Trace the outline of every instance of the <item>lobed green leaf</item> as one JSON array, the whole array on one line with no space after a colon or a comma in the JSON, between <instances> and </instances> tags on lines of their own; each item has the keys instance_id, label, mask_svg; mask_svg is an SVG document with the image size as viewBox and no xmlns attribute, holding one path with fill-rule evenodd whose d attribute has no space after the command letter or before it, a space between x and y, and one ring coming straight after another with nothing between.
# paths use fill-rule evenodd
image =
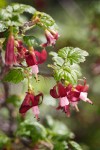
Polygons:
<instances>
[{"instance_id":1,"label":"lobed green leaf","mask_svg":"<svg viewBox=\"0 0 100 150\"><path fill-rule=\"evenodd\" d=\"M63 48L58 51L58 56L59 56L65 60L65 61L71 63L69 64L84 62L85 61L85 57L88 56L88 52L85 51L80 49L80 48L66 47Z\"/></svg>"},{"instance_id":2,"label":"lobed green leaf","mask_svg":"<svg viewBox=\"0 0 100 150\"><path fill-rule=\"evenodd\" d=\"M0 20L3 21L4 21L4 22L7 27L10 26L21 26L23 22L22 21L20 18L20 15L25 12L27 12L31 14L34 14L36 10L36 9L31 6L23 4L13 3L15 4L9 5L4 9L0 9Z\"/></svg>"},{"instance_id":3,"label":"lobed green leaf","mask_svg":"<svg viewBox=\"0 0 100 150\"><path fill-rule=\"evenodd\" d=\"M6 74L5 78L4 76L4 81L11 82L15 83L16 84L24 80L24 74L22 70L23 69L12 69L7 73L9 74Z\"/></svg>"},{"instance_id":4,"label":"lobed green leaf","mask_svg":"<svg viewBox=\"0 0 100 150\"><path fill-rule=\"evenodd\" d=\"M49 15L43 12L39 12L37 11L36 15L39 17L40 21L39 25L43 24L42 25L43 27L49 29L56 30L57 32L58 28L53 18Z\"/></svg>"},{"instance_id":5,"label":"lobed green leaf","mask_svg":"<svg viewBox=\"0 0 100 150\"><path fill-rule=\"evenodd\" d=\"M18 15L23 13L26 12L33 14L35 13L36 9L29 5L22 4L14 3L12 5L8 5L6 8L6 11L10 13L13 13L13 15Z\"/></svg>"}]
</instances>

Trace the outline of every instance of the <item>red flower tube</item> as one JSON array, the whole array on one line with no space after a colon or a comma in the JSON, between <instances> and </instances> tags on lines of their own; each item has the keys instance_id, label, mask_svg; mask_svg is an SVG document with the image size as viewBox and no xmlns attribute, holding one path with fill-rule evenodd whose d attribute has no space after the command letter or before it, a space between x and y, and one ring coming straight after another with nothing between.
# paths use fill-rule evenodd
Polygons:
<instances>
[{"instance_id":1,"label":"red flower tube","mask_svg":"<svg viewBox=\"0 0 100 150\"><path fill-rule=\"evenodd\" d=\"M47 42L41 45L44 47L49 46L54 46L56 42L56 40L57 40L59 36L58 32L57 32L53 30L50 31L46 29L45 31L45 35Z\"/></svg>"},{"instance_id":2,"label":"red flower tube","mask_svg":"<svg viewBox=\"0 0 100 150\"><path fill-rule=\"evenodd\" d=\"M5 64L8 65L12 66L12 65L16 63L16 57L14 51L14 37L11 33L8 38L7 45L6 46L5 59Z\"/></svg>"}]
</instances>

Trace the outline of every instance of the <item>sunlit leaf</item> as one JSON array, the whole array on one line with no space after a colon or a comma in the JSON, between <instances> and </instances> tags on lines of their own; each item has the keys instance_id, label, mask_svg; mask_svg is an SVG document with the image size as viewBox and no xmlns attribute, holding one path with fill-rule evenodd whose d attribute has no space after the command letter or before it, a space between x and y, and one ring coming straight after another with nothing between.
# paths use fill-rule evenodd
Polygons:
<instances>
[{"instance_id":1,"label":"sunlit leaf","mask_svg":"<svg viewBox=\"0 0 100 150\"><path fill-rule=\"evenodd\" d=\"M84 62L85 61L85 57L88 56L88 52L85 51L80 49L80 48L66 47L63 48L58 51L58 56L59 56L64 59L67 61L65 62L70 62L70 64Z\"/></svg>"}]
</instances>

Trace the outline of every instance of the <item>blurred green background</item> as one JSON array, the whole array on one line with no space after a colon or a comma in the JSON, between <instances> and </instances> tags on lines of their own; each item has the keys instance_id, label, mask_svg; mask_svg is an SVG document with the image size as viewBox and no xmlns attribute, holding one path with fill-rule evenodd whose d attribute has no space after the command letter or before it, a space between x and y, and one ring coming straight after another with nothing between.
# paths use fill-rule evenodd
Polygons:
<instances>
[{"instance_id":1,"label":"blurred green background","mask_svg":"<svg viewBox=\"0 0 100 150\"><path fill-rule=\"evenodd\" d=\"M51 115L54 119L57 119L61 121L59 122L64 122L75 134L75 140L80 144L81 144L84 150L100 150L100 1L98 0L89 0L85 1L81 0L29 0L0 0L0 6L1 8L13 2L23 3L24 4L28 4L36 8L37 10L45 12L51 15L55 20L59 27L60 37L56 44L55 49L56 50L65 46L67 46L80 47L80 48L88 51L89 52L89 56L84 64L81 65L82 69L83 76L85 76L90 86L89 95L90 99L93 101L94 105L92 106L83 102L82 101L79 105L80 112L78 113L72 110L71 117L67 118L64 114L55 110L56 105L54 100L49 96L49 92L50 88L52 88L55 83L53 79L52 78L44 77L39 77L40 79L40 84L36 83L32 78L32 82L36 91L43 91L45 94L44 102L44 106L41 106L41 111L40 118L42 118L40 122L43 123L43 121L47 115ZM13 94L23 95L26 90L26 87L20 84L18 85L11 85L10 91L12 95ZM0 116L5 116L5 112L1 108L0 112ZM45 70L45 66L43 66L41 71L45 71L47 74L49 70ZM2 88L1 86L0 92L2 93Z\"/></svg>"}]
</instances>

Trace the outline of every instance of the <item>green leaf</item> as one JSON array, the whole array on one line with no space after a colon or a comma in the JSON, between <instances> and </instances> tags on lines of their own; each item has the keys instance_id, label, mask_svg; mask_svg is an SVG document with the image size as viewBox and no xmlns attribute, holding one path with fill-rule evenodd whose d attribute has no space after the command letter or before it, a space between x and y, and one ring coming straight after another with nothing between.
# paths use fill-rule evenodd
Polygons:
<instances>
[{"instance_id":1,"label":"green leaf","mask_svg":"<svg viewBox=\"0 0 100 150\"><path fill-rule=\"evenodd\" d=\"M35 143L36 141L37 143L39 139L40 140L45 139L47 134L46 130L42 125L37 122L34 122L32 123L27 120L23 122L22 122L19 127L17 131L17 136L29 138L31 138L31 140Z\"/></svg>"},{"instance_id":2,"label":"green leaf","mask_svg":"<svg viewBox=\"0 0 100 150\"><path fill-rule=\"evenodd\" d=\"M52 51L48 54L54 57L58 57L58 54L55 52Z\"/></svg>"},{"instance_id":3,"label":"green leaf","mask_svg":"<svg viewBox=\"0 0 100 150\"><path fill-rule=\"evenodd\" d=\"M37 10L36 14L39 18L40 20L40 24L39 25L43 24L41 25L43 26L48 29L48 28L54 30L56 30L57 32L58 28L53 18L49 15L45 13L41 12L38 12Z\"/></svg>"},{"instance_id":4,"label":"green leaf","mask_svg":"<svg viewBox=\"0 0 100 150\"><path fill-rule=\"evenodd\" d=\"M13 11L13 7L9 5L6 7L6 11L10 13L14 12Z\"/></svg>"},{"instance_id":5,"label":"green leaf","mask_svg":"<svg viewBox=\"0 0 100 150\"><path fill-rule=\"evenodd\" d=\"M61 57L60 58L56 52L51 52L49 53L52 57L53 55L52 59L55 63L55 65L57 65L62 66L64 62L64 61Z\"/></svg>"},{"instance_id":6,"label":"green leaf","mask_svg":"<svg viewBox=\"0 0 100 150\"><path fill-rule=\"evenodd\" d=\"M0 24L0 32L4 32L7 28L7 27L4 22L1 21Z\"/></svg>"},{"instance_id":7,"label":"green leaf","mask_svg":"<svg viewBox=\"0 0 100 150\"><path fill-rule=\"evenodd\" d=\"M54 143L54 150L67 150L68 148L68 143L66 141L60 142L62 141L57 141L55 142Z\"/></svg>"},{"instance_id":8,"label":"green leaf","mask_svg":"<svg viewBox=\"0 0 100 150\"><path fill-rule=\"evenodd\" d=\"M71 63L69 64L84 62L85 61L85 57L88 56L88 52L85 51L80 49L80 48L66 47L63 48L58 51L58 56L62 57L61 58L65 59L65 61Z\"/></svg>"},{"instance_id":9,"label":"green leaf","mask_svg":"<svg viewBox=\"0 0 100 150\"><path fill-rule=\"evenodd\" d=\"M33 7L28 5L20 4L14 3L16 4L9 5L4 9L0 9L0 20L2 21L6 21L4 22L7 27L10 26L21 26L23 22L22 23L23 17L21 15L22 13L27 12L31 14L34 14L36 10L35 11L35 7L34 9Z\"/></svg>"},{"instance_id":10,"label":"green leaf","mask_svg":"<svg viewBox=\"0 0 100 150\"><path fill-rule=\"evenodd\" d=\"M12 13L10 13L5 9L0 9L0 20L4 21L5 19L5 21L10 19L9 18L13 17L12 16Z\"/></svg>"},{"instance_id":11,"label":"green leaf","mask_svg":"<svg viewBox=\"0 0 100 150\"><path fill-rule=\"evenodd\" d=\"M60 70L56 69L58 70L54 70L54 76L55 80L60 81L61 79L65 79L62 77L64 76L64 72L63 69L58 69Z\"/></svg>"},{"instance_id":12,"label":"green leaf","mask_svg":"<svg viewBox=\"0 0 100 150\"><path fill-rule=\"evenodd\" d=\"M13 3L12 6L13 11L13 15L20 14L24 13L22 12L27 12L33 14L35 13L36 9L31 6L23 4ZM12 11L11 10L11 12L12 12Z\"/></svg>"},{"instance_id":13,"label":"green leaf","mask_svg":"<svg viewBox=\"0 0 100 150\"><path fill-rule=\"evenodd\" d=\"M73 150L82 150L82 149L80 145L74 141L70 141L69 143L71 146Z\"/></svg>"},{"instance_id":14,"label":"green leaf","mask_svg":"<svg viewBox=\"0 0 100 150\"><path fill-rule=\"evenodd\" d=\"M24 36L23 39L26 45L30 47L31 46L35 46L39 45L39 42L37 38L33 36Z\"/></svg>"},{"instance_id":15,"label":"green leaf","mask_svg":"<svg viewBox=\"0 0 100 150\"><path fill-rule=\"evenodd\" d=\"M5 77L4 76L4 81L11 82L15 83L16 84L22 81L23 79L24 81L24 74L22 70L23 69L12 69L12 71L11 69Z\"/></svg>"},{"instance_id":16,"label":"green leaf","mask_svg":"<svg viewBox=\"0 0 100 150\"><path fill-rule=\"evenodd\" d=\"M74 49L69 47L65 48L67 47L64 48L59 50L58 53L58 54L55 52L51 52L49 53L52 57L53 55L52 59L54 62L53 66L52 64L51 67L52 68L54 69L54 76L55 80L60 81L62 79L63 79L69 82L69 83L76 84L79 76L81 76L81 72L80 68L78 64L79 62L83 62L85 59L85 55L86 57L88 53L84 51L79 49L80 48L74 48Z\"/></svg>"},{"instance_id":17,"label":"green leaf","mask_svg":"<svg viewBox=\"0 0 100 150\"><path fill-rule=\"evenodd\" d=\"M60 81L62 79L66 80L71 83L74 84L76 84L79 76L81 76L81 73L79 69L81 68L77 65L69 65L71 66L67 65L63 65L65 66L59 68L58 70L58 68L54 70L54 76L55 80Z\"/></svg>"}]
</instances>

